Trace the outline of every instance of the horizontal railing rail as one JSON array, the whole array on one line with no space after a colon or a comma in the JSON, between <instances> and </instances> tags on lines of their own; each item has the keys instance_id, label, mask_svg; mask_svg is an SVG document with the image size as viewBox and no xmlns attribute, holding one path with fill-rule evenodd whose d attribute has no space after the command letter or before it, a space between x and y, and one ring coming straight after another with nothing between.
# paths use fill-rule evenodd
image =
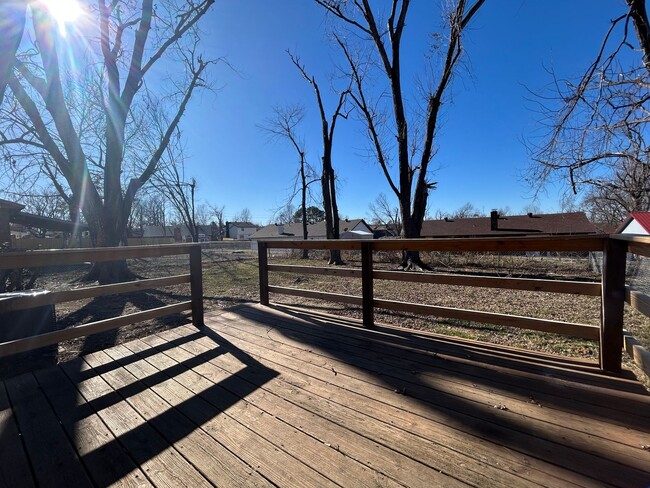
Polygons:
<instances>
[{"instance_id":1,"label":"horizontal railing rail","mask_svg":"<svg viewBox=\"0 0 650 488\"><path fill-rule=\"evenodd\" d=\"M201 249L199 244L173 244L169 245L59 250L46 250L0 253L0 270L6 269L35 268L56 265L66 265L158 257L189 254L189 273L179 275L73 289L56 291L28 296L5 298L0 293L0 315L32 308L97 297L139 291L189 283L191 300L133 313L18 339L0 342L0 357L28 351L67 340L107 331L143 321L191 310L193 324L197 327L203 326L203 299Z\"/></svg>"},{"instance_id":2,"label":"horizontal railing rail","mask_svg":"<svg viewBox=\"0 0 650 488\"><path fill-rule=\"evenodd\" d=\"M364 326L373 326L375 308L507 326L560 334L600 341L600 368L609 371L619 371L621 366L623 306L625 297L624 266L621 273L620 262L625 262L629 239L615 240L606 235L584 236L507 237L503 238L350 240L271 240L258 242L260 283L260 300L262 304L269 304L269 292L361 306ZM373 270L373 253L379 251L407 251L464 253L469 252L487 253L516 252L604 252L603 276L600 282L504 277L441 273L421 273L398 271ZM596 297L600 295L602 306L600 326L521 316L380 299L374 298L374 280L390 280L408 282L574 294ZM301 266L268 263L269 249L288 249L341 250L361 251L361 268ZM360 278L362 282L362 295L357 296L269 285L268 271ZM645 246L646 242L634 241L634 246Z\"/></svg>"}]
</instances>

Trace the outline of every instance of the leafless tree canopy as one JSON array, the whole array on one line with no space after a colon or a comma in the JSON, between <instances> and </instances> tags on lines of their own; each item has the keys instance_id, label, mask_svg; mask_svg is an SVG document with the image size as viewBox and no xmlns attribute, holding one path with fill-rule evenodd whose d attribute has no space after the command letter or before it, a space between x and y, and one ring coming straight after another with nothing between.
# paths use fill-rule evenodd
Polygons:
<instances>
[{"instance_id":1,"label":"leafless tree canopy","mask_svg":"<svg viewBox=\"0 0 650 488\"><path fill-rule=\"evenodd\" d=\"M552 94L537 97L544 126L548 129L541 143L530 142L530 150L533 161L528 176L530 184L540 189L549 181L559 181L567 184L575 194L586 193L585 201L595 217L613 222L630 211L650 209L647 195L650 190L649 180L650 149L647 141L648 133L650 90L650 33L644 0L627 0L628 11L612 21L592 62L579 80L560 79L554 72Z\"/></svg>"},{"instance_id":2,"label":"leafless tree canopy","mask_svg":"<svg viewBox=\"0 0 650 488\"><path fill-rule=\"evenodd\" d=\"M319 180L316 176L315 171L306 159L306 152L303 138L299 134L299 127L304 118L304 109L300 104L295 106L275 107L271 118L267 120L262 128L274 138L278 138L288 141L298 156L298 170L293 182L293 187L286 202L275 214L283 224L292 221L292 202L296 196L300 194L300 209L295 213L300 213L302 225L303 239L308 239L308 225L307 206L311 184ZM304 259L308 258L308 250L304 249L303 254Z\"/></svg>"},{"instance_id":3,"label":"leafless tree canopy","mask_svg":"<svg viewBox=\"0 0 650 488\"><path fill-rule=\"evenodd\" d=\"M14 59L13 68L6 79L8 88L0 112L0 147L9 164L5 166L14 182L23 183L49 177L73 210L73 217L81 212L89 226L94 243L100 246L116 246L124 239L126 226L136 194L155 172L195 90L205 85L205 71L211 61L204 60L198 53L198 24L215 0L159 0L154 7L154 0L100 0L89 4L84 30L62 37L48 9L40 2L30 2L34 44L27 35ZM160 89L155 92L145 83L153 69L163 57L168 65L173 67L169 84L155 83Z\"/></svg>"},{"instance_id":4,"label":"leafless tree canopy","mask_svg":"<svg viewBox=\"0 0 650 488\"><path fill-rule=\"evenodd\" d=\"M335 109L328 115L321 90L315 76L309 74L299 58L289 53L291 60L302 76L313 88L321 123L322 155L321 160L322 164L320 176L322 201L325 214L326 239L339 239L339 217L336 187L336 177L332 157L332 151L335 131L339 118L348 118L345 109L347 97L350 92L349 87L338 93L338 98ZM338 265L343 264L339 250L331 250L329 264ZM306 213L303 217L303 227L306 235Z\"/></svg>"},{"instance_id":5,"label":"leafless tree canopy","mask_svg":"<svg viewBox=\"0 0 650 488\"><path fill-rule=\"evenodd\" d=\"M403 85L401 59L401 44L410 5L410 0L393 0L387 12L372 7L369 0L314 0L341 22L341 29L334 37L345 56L352 84L351 97L366 127L372 154L379 164L388 183L399 202L403 237L419 237L426 210L429 193L437 184L431 178L429 166L434 153L434 143L440 112L463 50L461 41L465 30L484 3L484 0L469 1L463 0L452 1L444 14L447 26L445 34L436 34L436 52L440 53L442 67L438 72L431 61L428 67L433 79L421 88L423 117L417 118L418 104L409 104ZM405 255L404 268L420 267L418 254ZM387 83L386 93L377 93L376 84L382 77ZM390 163L394 152L397 160L397 175L393 174Z\"/></svg>"}]
</instances>

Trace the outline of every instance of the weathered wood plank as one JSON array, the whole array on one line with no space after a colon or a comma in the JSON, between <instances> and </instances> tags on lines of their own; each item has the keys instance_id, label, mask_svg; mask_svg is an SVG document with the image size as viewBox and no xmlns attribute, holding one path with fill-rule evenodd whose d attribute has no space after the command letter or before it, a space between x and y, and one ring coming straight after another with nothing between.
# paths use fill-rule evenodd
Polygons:
<instances>
[{"instance_id":1,"label":"weathered wood plank","mask_svg":"<svg viewBox=\"0 0 650 488\"><path fill-rule=\"evenodd\" d=\"M472 251L476 252L549 251L559 252L592 251L601 251L607 236L603 235L596 236L563 236L521 237L511 236L505 237L467 238L403 239L384 239L370 241L373 249L377 251L444 251L451 252ZM302 249L326 249L361 250L362 240L282 240L261 241L269 248Z\"/></svg>"},{"instance_id":2,"label":"weathered wood plank","mask_svg":"<svg viewBox=\"0 0 650 488\"><path fill-rule=\"evenodd\" d=\"M5 381L19 427L38 486L67 487L91 487L92 483L82 466L73 447L70 443L49 404L31 374L25 374Z\"/></svg>"},{"instance_id":3,"label":"weathered wood plank","mask_svg":"<svg viewBox=\"0 0 650 488\"><path fill-rule=\"evenodd\" d=\"M4 383L0 381L0 487L12 488L15 487L30 487L35 486L34 481L21 438L22 437L18 429L15 416L6 393Z\"/></svg>"},{"instance_id":4,"label":"weathered wood plank","mask_svg":"<svg viewBox=\"0 0 650 488\"><path fill-rule=\"evenodd\" d=\"M341 303L344 303L356 305L362 305L362 297L340 294L331 293L287 287L269 286L268 289L269 292L293 296L297 296Z\"/></svg>"},{"instance_id":5,"label":"weathered wood plank","mask_svg":"<svg viewBox=\"0 0 650 488\"><path fill-rule=\"evenodd\" d=\"M643 314L647 317L650 317L650 296L647 295L637 290L634 290L626 286L625 295L625 301L636 310Z\"/></svg>"},{"instance_id":6,"label":"weathered wood plank","mask_svg":"<svg viewBox=\"0 0 650 488\"><path fill-rule=\"evenodd\" d=\"M553 428L540 424L539 430L535 428L535 422L527 418L527 425L524 431L527 434L536 433L531 439L517 441L518 434L505 426L512 424L508 419L512 417L512 413L497 412L493 409L494 414L490 415L488 409L475 416L479 418L484 422L489 418L495 417L490 422L504 423L493 441L506 443L506 439L510 439L509 446L512 441L517 448L531 449L530 453L539 452L550 456L553 452L553 463L565 463L570 469L574 467L576 458L584 474L591 476L591 465L595 460L590 461L587 452L594 452L606 459L615 459L619 463L625 464L629 463L634 465L635 461L627 458L626 453L636 457L637 468L629 468L639 480L649 474L638 470L645 465L645 458L638 454L636 449L617 447L614 443L601 442L591 447L591 443L595 439L586 434L584 441L580 441L580 435L572 435L571 430L566 430L554 432ZM453 412L467 410L469 404L449 402L449 396L437 394L431 396L439 406L435 410L436 412L440 408L448 408ZM596 469L600 472L596 475L601 479L604 475L613 483L617 475L615 467L617 463L604 463ZM548 436L554 444L561 436L567 440L563 441L570 446L572 450L560 455L561 450L559 447L553 448L543 438ZM260 348L257 352L266 356L274 354L275 346L268 346ZM230 325L220 330L221 333L225 334L232 340L233 329ZM383 382L387 381L385 368L378 367L384 372L380 376ZM334 366L339 371L346 375L346 368L340 369L341 365ZM353 365L357 369L368 361L362 361ZM477 433L482 430L478 424L472 427ZM439 403L444 400L448 401L446 405ZM349 357L347 353L342 352L345 358ZM279 363L275 363L275 367L280 367ZM246 344L245 348L249 349L250 345ZM572 460L563 462L564 458ZM234 340L235 344L242 344ZM579 447L574 448L577 442ZM452 420L456 415L451 415ZM458 416L463 415L459 412ZM311 344L310 348L315 346Z\"/></svg>"},{"instance_id":7,"label":"weathered wood plank","mask_svg":"<svg viewBox=\"0 0 650 488\"><path fill-rule=\"evenodd\" d=\"M237 390L244 393L243 397L230 392L232 382L228 382L229 375L224 377L225 381L211 381L196 371L208 371L212 377L215 369L204 363L175 376L175 380L183 385L184 395L195 395L204 400L203 408L217 409L241 424L246 426L298 460L324 474L333 481L343 486L354 480L356 486L362 487L385 486L398 486L393 481L378 473L355 462L344 454L331 448L311 437L307 436L264 410L259 409L248 401L249 396L245 385ZM147 357L147 361L162 372L178 361L183 363L195 356L180 348L165 349L164 353ZM131 350L141 352L147 348L163 346L168 342L157 336L150 336L141 341L134 341L125 345ZM191 418L200 418L200 412L194 408L185 413ZM279 475L274 477L281 484L287 483L283 476ZM294 471L288 476L295 476L299 473ZM291 467L282 465L282 469L291 469ZM277 457L272 453L271 458ZM263 465L268 463L263 460Z\"/></svg>"},{"instance_id":8,"label":"weathered wood plank","mask_svg":"<svg viewBox=\"0 0 650 488\"><path fill-rule=\"evenodd\" d=\"M213 362L196 368L196 372L216 383L220 382L235 371L260 388L245 396L246 400L296 428L340 451L346 456L363 463L408 486L429 486L438 484L442 486L466 486L449 476L405 456L399 452L358 434L348 426L339 424L328 416L324 418L297 405L294 398L299 391L281 397L274 393L278 381L260 384L258 372L253 368L243 370L231 356L225 356L217 363ZM208 349L214 344L209 339L181 345L180 349L185 350L184 355L191 357ZM175 348L167 353L173 353L179 360L184 356ZM237 394L239 382L230 390ZM173 336L164 332L160 337ZM226 367L228 358L230 369ZM330 471L323 473L331 476ZM487 478L475 474L485 480ZM274 395L269 398L269 392Z\"/></svg>"},{"instance_id":9,"label":"weathered wood plank","mask_svg":"<svg viewBox=\"0 0 650 488\"><path fill-rule=\"evenodd\" d=\"M560 293L575 294L591 296L601 296L601 283L558 280L550 280L523 278L510 278L469 275L406 272L398 271L382 271L376 270L373 274L374 279L379 279L399 281L462 286L481 287Z\"/></svg>"},{"instance_id":10,"label":"weathered wood plank","mask_svg":"<svg viewBox=\"0 0 650 488\"><path fill-rule=\"evenodd\" d=\"M190 283L190 274L185 274L167 277L141 280L115 284L94 286L69 290L55 291L45 294L32 297L19 297L8 299L0 299L0 313L2 313L31 308L102 296L139 291L186 283Z\"/></svg>"},{"instance_id":11,"label":"weathered wood plank","mask_svg":"<svg viewBox=\"0 0 650 488\"><path fill-rule=\"evenodd\" d=\"M621 371L623 340L624 305L625 299L625 282L627 247L627 242L619 240L607 240L604 245L603 260L600 340L600 365L603 370L616 373Z\"/></svg>"},{"instance_id":12,"label":"weathered wood plank","mask_svg":"<svg viewBox=\"0 0 650 488\"><path fill-rule=\"evenodd\" d=\"M190 277L192 321L195 327L199 328L203 326L204 322L203 295L202 261L201 252L201 248L197 246L190 249Z\"/></svg>"},{"instance_id":13,"label":"weathered wood plank","mask_svg":"<svg viewBox=\"0 0 650 488\"><path fill-rule=\"evenodd\" d=\"M39 250L23 252L8 252L0 255L0 269L11 269L23 267L29 268L47 266L54 264L61 265L76 264L86 262L99 262L141 258L159 257L171 255L188 254L193 247L201 246L199 244L171 244L167 245L116 247L54 250Z\"/></svg>"},{"instance_id":14,"label":"weathered wood plank","mask_svg":"<svg viewBox=\"0 0 650 488\"><path fill-rule=\"evenodd\" d=\"M107 358L102 352L86 356L89 362L78 360L62 364L62 368L89 404L111 431L116 438L155 486L173 486L194 488L212 485L168 443L147 420L142 413L137 410L106 381L105 377L114 378L124 377L125 373L121 368L113 368L102 374L97 373L89 364L96 361L96 355Z\"/></svg>"},{"instance_id":15,"label":"weathered wood plank","mask_svg":"<svg viewBox=\"0 0 650 488\"><path fill-rule=\"evenodd\" d=\"M352 268L336 267L307 266L297 265L290 265L268 264L268 271L303 274L313 274L334 276L341 277L346 277L361 278L361 270Z\"/></svg>"},{"instance_id":16,"label":"weathered wood plank","mask_svg":"<svg viewBox=\"0 0 650 488\"><path fill-rule=\"evenodd\" d=\"M263 305L269 305L269 296L268 265L268 250L265 242L258 242L258 261L259 283L260 303Z\"/></svg>"},{"instance_id":17,"label":"weathered wood plank","mask_svg":"<svg viewBox=\"0 0 650 488\"><path fill-rule=\"evenodd\" d=\"M597 340L599 336L599 328L595 326L543 319L479 311L429 305L424 305L388 300L374 299L375 307L390 310L449 318L514 327L573 336L588 339Z\"/></svg>"},{"instance_id":18,"label":"weathered wood plank","mask_svg":"<svg viewBox=\"0 0 650 488\"><path fill-rule=\"evenodd\" d=\"M250 466L244 463L215 438L208 435L204 426L224 412L215 408L206 408L206 404L196 397L182 385L185 368L174 361L168 361L160 370L151 365L163 354L153 354L150 347L136 348L132 343L131 348L119 346L105 350L106 354L119 363L135 378L142 382L161 399L166 403L152 412L155 416L151 423L155 426L161 424L158 430L164 433L167 440L174 444L183 455L194 466L211 482L219 486L273 486L270 482L262 477ZM146 359L132 360L138 353L138 349L146 354ZM164 416L164 423L156 418ZM124 386L115 383L114 386L119 388ZM195 358L189 358L190 363Z\"/></svg>"},{"instance_id":19,"label":"weathered wood plank","mask_svg":"<svg viewBox=\"0 0 650 488\"><path fill-rule=\"evenodd\" d=\"M357 240L344 240L340 239L332 240L289 240L283 239L275 241L274 240L262 241L258 241L258 245L263 243L268 249L280 248L281 249L316 249L361 250L361 241Z\"/></svg>"},{"instance_id":20,"label":"weathered wood plank","mask_svg":"<svg viewBox=\"0 0 650 488\"><path fill-rule=\"evenodd\" d=\"M187 301L112 318L89 323L89 324L80 325L57 331L38 335L26 338L0 343L0 357L36 349L41 347L58 343L62 341L76 338L107 331L127 325L180 312L191 309L192 305L192 301Z\"/></svg>"},{"instance_id":21,"label":"weathered wood plank","mask_svg":"<svg viewBox=\"0 0 650 488\"><path fill-rule=\"evenodd\" d=\"M338 356L347 359L336 366L337 372L360 379L379 386L393 383L395 388L403 387L409 391L409 396L434 397L438 402L438 395L442 398L440 405L444 403L445 395L455 398L463 398L477 405L493 405L507 402L509 413L501 413L488 409L485 420L495 415L506 418L522 415L526 417L527 432L541 432L553 440L567 435L564 429L570 429L572 436L570 447L580 446L580 450L590 452L591 446L599 446L597 452L611 459L621 459L632 458L644 464L647 460L646 454L637 448L649 434L617 428L608 423L582 418L580 408L574 408L568 411L557 411L552 402L545 402L543 409L536 396L536 403L531 403L530 396L512 394L507 388L481 388L481 380L462 382L447 373L438 373L440 360L430 360L429 365L413 362L404 358L409 355L408 351L394 351L377 345L372 341L363 349L327 339L310 339L308 347L317 347L316 351L336 361ZM311 354L306 353L299 343L285 338L287 334L274 334L270 337L253 336L239 332L246 325L239 322L227 332L247 342L246 349L300 373L307 373L308 365L303 364ZM310 376L318 378L330 376L325 367L320 370L314 370ZM362 391L362 387L358 386L352 391ZM269 339L274 340L273 346L269 344ZM382 378L381 382L376 381L378 376ZM413 351L410 355L416 355L418 351Z\"/></svg>"},{"instance_id":22,"label":"weathered wood plank","mask_svg":"<svg viewBox=\"0 0 650 488\"><path fill-rule=\"evenodd\" d=\"M362 245L361 257L362 267L362 309L363 323L365 327L370 328L374 326L374 307L373 300L374 296L373 287L373 253L371 244L368 242L363 242Z\"/></svg>"},{"instance_id":23,"label":"weathered wood plank","mask_svg":"<svg viewBox=\"0 0 650 488\"><path fill-rule=\"evenodd\" d=\"M470 434L459 432L443 423L436 424L424 419L421 415L413 415L402 406L394 407L384 402L391 397L397 398L397 405L403 403L403 396L376 387L373 396L366 396L367 391L366 384L358 381L346 384L352 388L341 388L338 382L350 381L350 377L335 363L330 363L320 371L304 358L310 354L304 354L300 366L305 368L304 374L294 375L295 371L284 367L274 360L273 365L282 369L282 384L276 388L276 382L268 388L274 395L256 395L246 398L261 408L273 412L291 425L297 425L314 435L322 436L325 442L331 443L337 437L331 430L342 429L359 430L356 426L363 425L364 435L371 437L380 436L379 442L389 442L392 448L425 464L434 463L457 462L458 468L444 471L464 481L472 480L488 484L512 483L516 486L522 483L522 479L511 479L510 473L526 479L524 486L531 486L530 480L538 481L553 479L558 483L562 482L567 486L573 486L567 480L571 474L563 478L555 478L550 473L557 469L533 459L525 462L507 449L495 449L484 441ZM337 422L336 427L320 426L318 420L306 423L303 412L306 406L317 419L323 418ZM351 456L355 449L349 439L339 441L338 447ZM381 460L371 463L389 473L387 466L391 464ZM490 477L490 481L475 477L474 470ZM374 424L373 419L379 419L382 424ZM228 371L229 365L219 365ZM306 398L300 390L308 392ZM204 347L210 347L204 339ZM397 477L403 482L408 481L401 477ZM319 376L311 375L315 370ZM284 356L282 362L290 359ZM466 469L471 471L458 474ZM441 445L444 452L439 452Z\"/></svg>"},{"instance_id":24,"label":"weathered wood plank","mask_svg":"<svg viewBox=\"0 0 650 488\"><path fill-rule=\"evenodd\" d=\"M75 449L93 482L98 486L145 487L153 486L123 448L116 442L113 434L86 402L61 369L55 367L35 372L39 386L47 397L69 438L73 440Z\"/></svg>"},{"instance_id":25,"label":"weathered wood plank","mask_svg":"<svg viewBox=\"0 0 650 488\"><path fill-rule=\"evenodd\" d=\"M444 284L449 285L523 290L545 292L574 294L590 296L601 296L601 284L597 282L589 282L523 278L512 278L436 273L419 273L399 271L373 270L373 278L377 279L434 284ZM361 269L351 268L333 268L316 266L284 265L272 264L267 266L269 271L301 274L313 274L342 277L361 278L362 274Z\"/></svg>"},{"instance_id":26,"label":"weathered wood plank","mask_svg":"<svg viewBox=\"0 0 650 488\"><path fill-rule=\"evenodd\" d=\"M484 372L485 378L460 373L455 368L455 361L453 357L425 356L422 350L417 348L390 347L382 341L360 339L353 342L332 341L321 335L311 339L308 346L287 338L295 334L289 332L281 336L270 334L265 337L258 337L250 327L238 320L236 324L224 317L230 326L229 334L247 342L246 349L256 354L264 353L255 348L259 347L269 350L268 358L277 354L273 361L316 378L326 378L328 382L340 385L353 392L359 392L365 386L376 385L369 394L369 398L380 398L387 387L383 381L377 381L377 374L365 373L366 368L385 375L388 370L402 382L414 384L413 375L417 375L415 383L418 389L423 386L485 405L507 403L512 411L556 425L627 445L636 451L650 432L650 422L646 431L630 431L629 427L619 427L592 415L587 415L583 406L574 400L559 398L547 393L539 393L527 388L501 384L497 381L502 375ZM304 348L318 346L313 352L332 361L337 361L336 354L329 352L334 349L355 361L355 367L337 365L337 372L346 373L341 377L335 374L333 379L331 370L319 363L312 369L309 364L301 364L309 354L304 353ZM223 321L211 321L212 326L221 327ZM612 418L612 410L603 409L603 413ZM271 347L268 342L269 338L275 341ZM365 368L358 367L365 361ZM407 408L402 401L401 408ZM440 424L447 426L443 419ZM334 334L326 334L331 339Z\"/></svg>"},{"instance_id":27,"label":"weathered wood plank","mask_svg":"<svg viewBox=\"0 0 650 488\"><path fill-rule=\"evenodd\" d=\"M650 415L650 397L638 381L606 375L594 366L576 369L575 365L560 358L549 362L549 357L511 348L505 348L485 343L435 334L382 325L377 330L387 335L385 339L374 337L372 346L388 355L392 349L405 350L406 357L426 365L430 364L432 356L444 359L435 367L448 371L449 376L467 375L470 381L492 382L507 389L518 386L534 395L547 394L565 399L574 405L579 404L581 412L588 414L594 406L597 415L615 423L619 416L611 417L612 409L619 411L621 417L625 418L623 425L633 419L638 427L645 426L644 430L648 430ZM252 307L240 307L239 312L243 317L269 324L278 323L297 334L323 335L318 328L307 331L306 326L316 324L326 330L326 338L336 338L337 344L348 344L353 348L367 349L368 340L360 330L361 321L349 319L338 321L336 317L328 315L303 314L295 310L289 310L290 318L281 310Z\"/></svg>"}]
</instances>

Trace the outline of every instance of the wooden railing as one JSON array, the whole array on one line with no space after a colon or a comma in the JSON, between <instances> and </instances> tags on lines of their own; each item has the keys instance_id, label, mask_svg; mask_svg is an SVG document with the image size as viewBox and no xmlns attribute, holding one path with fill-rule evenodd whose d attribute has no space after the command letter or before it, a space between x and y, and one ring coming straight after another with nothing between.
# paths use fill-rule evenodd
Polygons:
<instances>
[{"instance_id":1,"label":"wooden railing","mask_svg":"<svg viewBox=\"0 0 650 488\"><path fill-rule=\"evenodd\" d=\"M269 305L269 292L358 305L362 307L363 325L373 327L375 308L508 326L561 334L600 341L600 365L603 370L617 373L621 368L623 337L623 310L625 298L625 264L628 241L636 253L639 247L647 251L645 242L613 238L603 235L590 236L564 236L504 238L439 239L351 240L326 241L322 240L264 241L258 243L259 265L260 303ZM551 252L603 252L603 270L601 283L537 279L510 278L373 270L373 251L504 252L546 251ZM376 279L440 284L511 289L596 296L602 296L601 324L598 326L537 318L380 299L374 297L373 284ZM361 250L361 269L279 265L268 263L268 249L285 249ZM335 276L361 278L362 290L361 296L355 296L278 286L269 286L268 271L318 274ZM650 306L650 297L644 303Z\"/></svg>"},{"instance_id":2,"label":"wooden railing","mask_svg":"<svg viewBox=\"0 0 650 488\"><path fill-rule=\"evenodd\" d=\"M29 296L0 300L0 319L4 313L84 299L156 288L186 283L190 284L191 300L160 307L32 336L0 343L0 357L31 350L68 340L110 330L135 323L181 312L191 309L193 325L200 327L203 323L203 303L201 249L199 244L182 244L178 245L143 246L64 250L45 250L41 251L0 253L0 270L5 269L34 268L55 265L68 265L89 262L101 262L189 254L189 273L180 275L74 289L57 291L34 296Z\"/></svg>"},{"instance_id":3,"label":"wooden railing","mask_svg":"<svg viewBox=\"0 0 650 488\"><path fill-rule=\"evenodd\" d=\"M640 345L640 343L628 333L624 338L625 344L625 348L636 363L650 379L650 351ZM644 236L614 235L611 239L624 244L627 248L627 252L645 257L650 259L650 237ZM629 287L625 287L624 294L625 302L633 308L645 316L650 318L650 296L640 291Z\"/></svg>"}]
</instances>

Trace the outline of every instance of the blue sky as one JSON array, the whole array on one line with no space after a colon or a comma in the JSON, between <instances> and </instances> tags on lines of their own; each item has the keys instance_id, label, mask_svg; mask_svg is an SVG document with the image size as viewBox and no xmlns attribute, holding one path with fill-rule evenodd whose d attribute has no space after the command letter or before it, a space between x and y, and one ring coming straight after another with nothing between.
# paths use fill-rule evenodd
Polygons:
<instances>
[{"instance_id":1,"label":"blue sky","mask_svg":"<svg viewBox=\"0 0 650 488\"><path fill-rule=\"evenodd\" d=\"M297 158L288 143L270 140L259 127L271 115L274 106L303 103L308 113L302 129L310 162L317 167L320 153L319 120L311 87L300 77L284 50L293 50L325 89L336 68L338 54L327 39L331 20L310 0L219 0L204 24L205 35L202 46L206 57L225 57L234 69L222 65L213 70L211 77L219 91L200 94L194 99L183 123L188 157L187 172L198 179L198 198L226 207L226 217L231 218L246 206L256 222L265 224L286 200L297 168ZM535 111L528 90L541 91L552 81L547 69L552 67L561 78L578 76L592 60L612 19L625 11L625 0L487 0L465 37L465 62L453 85L449 102L444 108L436 144L439 149L432 164L437 170L438 189L430 194L430 210L452 211L467 202L484 209L507 207L516 213L532 202L532 191L522 179L529 160L522 140L540 132L539 116ZM382 192L393 198L379 167L365 156L366 141L359 122L342 120L335 137L334 163L339 179L339 207L342 217L368 217L368 205ZM418 73L423 74L430 33L441 26L438 1L413 0L407 21L403 46L404 85L412 96ZM544 211L558 211L558 190L550 188L537 203Z\"/></svg>"}]
</instances>

